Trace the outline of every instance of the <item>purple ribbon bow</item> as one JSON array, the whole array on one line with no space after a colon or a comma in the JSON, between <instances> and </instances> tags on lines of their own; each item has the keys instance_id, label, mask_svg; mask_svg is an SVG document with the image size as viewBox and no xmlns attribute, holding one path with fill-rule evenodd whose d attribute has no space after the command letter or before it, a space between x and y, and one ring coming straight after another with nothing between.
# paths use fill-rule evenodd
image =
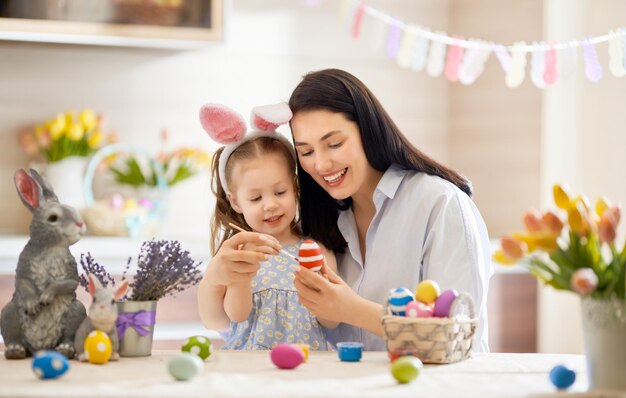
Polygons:
<instances>
[{"instance_id":1,"label":"purple ribbon bow","mask_svg":"<svg viewBox=\"0 0 626 398\"><path fill-rule=\"evenodd\" d=\"M140 311L138 312L120 312L116 321L116 325L119 339L123 339L126 331L128 327L133 327L138 334L145 337L150 331L144 327L155 325L156 315L156 311Z\"/></svg>"}]
</instances>

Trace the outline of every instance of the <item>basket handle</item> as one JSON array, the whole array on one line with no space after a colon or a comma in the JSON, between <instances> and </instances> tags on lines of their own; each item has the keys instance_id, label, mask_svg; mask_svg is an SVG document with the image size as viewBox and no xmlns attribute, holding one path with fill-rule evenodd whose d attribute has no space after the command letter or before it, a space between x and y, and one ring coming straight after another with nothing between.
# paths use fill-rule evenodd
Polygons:
<instances>
[{"instance_id":1,"label":"basket handle","mask_svg":"<svg viewBox=\"0 0 626 398\"><path fill-rule=\"evenodd\" d=\"M149 160L156 174L156 187L164 193L168 188L163 168L149 153L141 148L121 143L117 143L115 144L107 145L96 152L91 158L87 166L84 177L83 187L85 202L87 206L92 206L94 202L93 187L93 179L97 166L107 157L120 152L128 152L143 155Z\"/></svg>"}]
</instances>

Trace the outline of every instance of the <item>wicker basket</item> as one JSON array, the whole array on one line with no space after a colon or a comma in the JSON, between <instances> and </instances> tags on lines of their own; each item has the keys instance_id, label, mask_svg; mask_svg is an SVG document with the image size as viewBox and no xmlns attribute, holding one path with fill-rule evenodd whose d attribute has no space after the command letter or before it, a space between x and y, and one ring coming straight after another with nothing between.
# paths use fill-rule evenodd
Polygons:
<instances>
[{"instance_id":1,"label":"wicker basket","mask_svg":"<svg viewBox=\"0 0 626 398\"><path fill-rule=\"evenodd\" d=\"M469 358L472 350L475 331L477 326L473 301L470 295L463 293L459 296L459 303L464 302L469 313L467 319L443 318L415 318L392 315L390 309L385 304L381 320L384 331L384 337L389 355L416 355L423 363L443 364L457 362Z\"/></svg>"}]
</instances>

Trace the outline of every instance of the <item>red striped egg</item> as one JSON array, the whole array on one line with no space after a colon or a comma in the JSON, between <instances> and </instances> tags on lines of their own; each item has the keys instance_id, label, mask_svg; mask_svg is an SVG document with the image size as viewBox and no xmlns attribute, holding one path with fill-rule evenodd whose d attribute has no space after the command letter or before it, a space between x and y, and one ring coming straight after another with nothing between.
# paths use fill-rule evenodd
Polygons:
<instances>
[{"instance_id":1,"label":"red striped egg","mask_svg":"<svg viewBox=\"0 0 626 398\"><path fill-rule=\"evenodd\" d=\"M303 241L303 242L300 246L298 254L298 258L300 265L313 271L319 271L323 264L324 258L321 249L317 243L313 240L308 239Z\"/></svg>"}]
</instances>

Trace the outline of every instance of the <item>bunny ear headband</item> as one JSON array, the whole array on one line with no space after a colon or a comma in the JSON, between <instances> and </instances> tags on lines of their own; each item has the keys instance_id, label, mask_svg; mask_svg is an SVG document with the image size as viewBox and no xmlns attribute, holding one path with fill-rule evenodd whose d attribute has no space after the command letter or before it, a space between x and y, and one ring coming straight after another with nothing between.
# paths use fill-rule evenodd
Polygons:
<instances>
[{"instance_id":1,"label":"bunny ear headband","mask_svg":"<svg viewBox=\"0 0 626 398\"><path fill-rule=\"evenodd\" d=\"M279 141L287 147L295 160L296 157L294 148L287 138L275 131L278 126L288 123L292 117L292 113L286 102L272 105L261 106L253 108L251 118L251 125L254 130L246 133L246 122L239 114L226 106L214 104L205 104L200 111L200 121L204 130L215 141L226 146L219 157L219 175L224 191L228 191L225 173L227 161L232 153L241 145L253 139L260 137L270 137Z\"/></svg>"}]
</instances>

